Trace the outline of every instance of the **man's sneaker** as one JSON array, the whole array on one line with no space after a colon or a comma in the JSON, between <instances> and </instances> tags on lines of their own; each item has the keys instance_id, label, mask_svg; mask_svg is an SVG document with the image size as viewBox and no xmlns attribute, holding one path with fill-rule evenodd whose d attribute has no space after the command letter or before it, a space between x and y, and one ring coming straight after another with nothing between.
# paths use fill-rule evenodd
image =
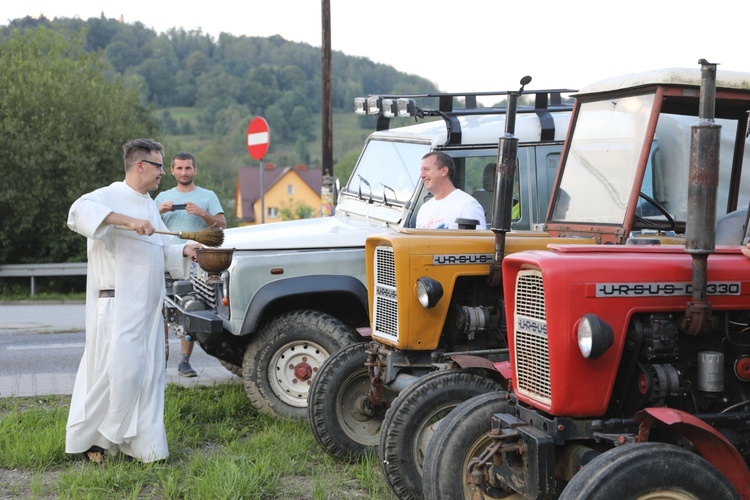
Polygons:
<instances>
[{"instance_id":1,"label":"man's sneaker","mask_svg":"<svg viewBox=\"0 0 750 500\"><path fill-rule=\"evenodd\" d=\"M197 373L190 365L188 361L182 361L178 366L177 370L180 375L186 377L196 377Z\"/></svg>"}]
</instances>

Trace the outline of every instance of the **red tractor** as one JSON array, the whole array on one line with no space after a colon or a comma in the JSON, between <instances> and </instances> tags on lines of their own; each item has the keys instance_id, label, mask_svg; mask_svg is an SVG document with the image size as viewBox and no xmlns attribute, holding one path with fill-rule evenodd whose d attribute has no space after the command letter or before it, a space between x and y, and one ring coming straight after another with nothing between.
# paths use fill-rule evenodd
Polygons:
<instances>
[{"instance_id":1,"label":"red tractor","mask_svg":"<svg viewBox=\"0 0 750 500\"><path fill-rule=\"evenodd\" d=\"M502 258L501 271L510 360L495 365L510 381L510 390L484 394L465 401L439 422L427 448L422 467L425 499L467 498L588 499L639 498L750 498L750 260L740 252L748 240L747 217L748 191L741 189L750 104L750 75L726 72L717 76L716 65L701 60L700 93L694 87L695 71L667 81L644 79L638 90L592 92L578 97L546 228L553 237L559 231L597 238L603 244L624 238L617 223L622 217L649 220L649 213L631 213L634 200L668 200L670 186L649 194L643 191L644 179L633 179L636 164L654 153L653 144L663 123L692 119L687 197L683 204L647 203L661 212L659 231L685 232L685 245L663 244L643 238L624 245L550 245L548 249L518 252ZM621 124L623 141L597 138L601 120ZM589 204L598 206L597 219L584 219ZM686 213L684 228L674 222L680 212ZM716 223L716 209L728 214ZM659 171L648 174L664 181Z\"/></svg>"}]
</instances>

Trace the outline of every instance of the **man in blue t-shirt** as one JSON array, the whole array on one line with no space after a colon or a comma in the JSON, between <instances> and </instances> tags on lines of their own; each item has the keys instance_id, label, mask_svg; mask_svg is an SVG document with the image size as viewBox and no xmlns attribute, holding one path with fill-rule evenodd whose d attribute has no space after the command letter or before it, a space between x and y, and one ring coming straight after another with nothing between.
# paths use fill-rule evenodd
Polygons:
<instances>
[{"instance_id":1,"label":"man in blue t-shirt","mask_svg":"<svg viewBox=\"0 0 750 500\"><path fill-rule=\"evenodd\" d=\"M217 196L213 191L199 187L195 184L194 179L197 172L197 163L193 155L185 152L180 152L173 157L171 163L171 172L177 182L177 186L161 193L156 196L155 200L162 218L170 231L197 231L209 227L226 228L226 221L223 210ZM193 342L183 339L181 341L181 360L178 366L178 373L183 376L194 377L198 375L188 362L193 350ZM176 237L176 241L184 241Z\"/></svg>"}]
</instances>

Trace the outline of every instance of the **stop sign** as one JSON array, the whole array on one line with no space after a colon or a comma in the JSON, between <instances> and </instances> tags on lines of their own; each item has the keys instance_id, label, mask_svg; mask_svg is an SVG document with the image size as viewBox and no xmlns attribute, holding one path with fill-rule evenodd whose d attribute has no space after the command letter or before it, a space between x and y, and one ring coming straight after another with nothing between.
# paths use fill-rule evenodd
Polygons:
<instances>
[{"instance_id":1,"label":"stop sign","mask_svg":"<svg viewBox=\"0 0 750 500\"><path fill-rule=\"evenodd\" d=\"M251 157L256 160L262 160L267 153L270 141L270 134L268 124L264 118L260 117L256 117L249 124L247 132L247 145L248 151Z\"/></svg>"}]
</instances>

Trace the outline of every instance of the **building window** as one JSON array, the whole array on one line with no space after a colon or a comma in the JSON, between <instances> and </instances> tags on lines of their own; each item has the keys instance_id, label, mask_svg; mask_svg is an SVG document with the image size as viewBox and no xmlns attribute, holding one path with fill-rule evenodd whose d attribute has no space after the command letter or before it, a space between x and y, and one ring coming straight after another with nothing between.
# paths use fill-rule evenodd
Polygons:
<instances>
[{"instance_id":1,"label":"building window","mask_svg":"<svg viewBox=\"0 0 750 500\"><path fill-rule=\"evenodd\" d=\"M287 187L287 194L289 195L293 195L294 193L294 187L292 184L288 184Z\"/></svg>"},{"instance_id":2,"label":"building window","mask_svg":"<svg viewBox=\"0 0 750 500\"><path fill-rule=\"evenodd\" d=\"M271 219L275 219L279 217L278 209L275 207L268 207L267 210L267 218Z\"/></svg>"}]
</instances>

